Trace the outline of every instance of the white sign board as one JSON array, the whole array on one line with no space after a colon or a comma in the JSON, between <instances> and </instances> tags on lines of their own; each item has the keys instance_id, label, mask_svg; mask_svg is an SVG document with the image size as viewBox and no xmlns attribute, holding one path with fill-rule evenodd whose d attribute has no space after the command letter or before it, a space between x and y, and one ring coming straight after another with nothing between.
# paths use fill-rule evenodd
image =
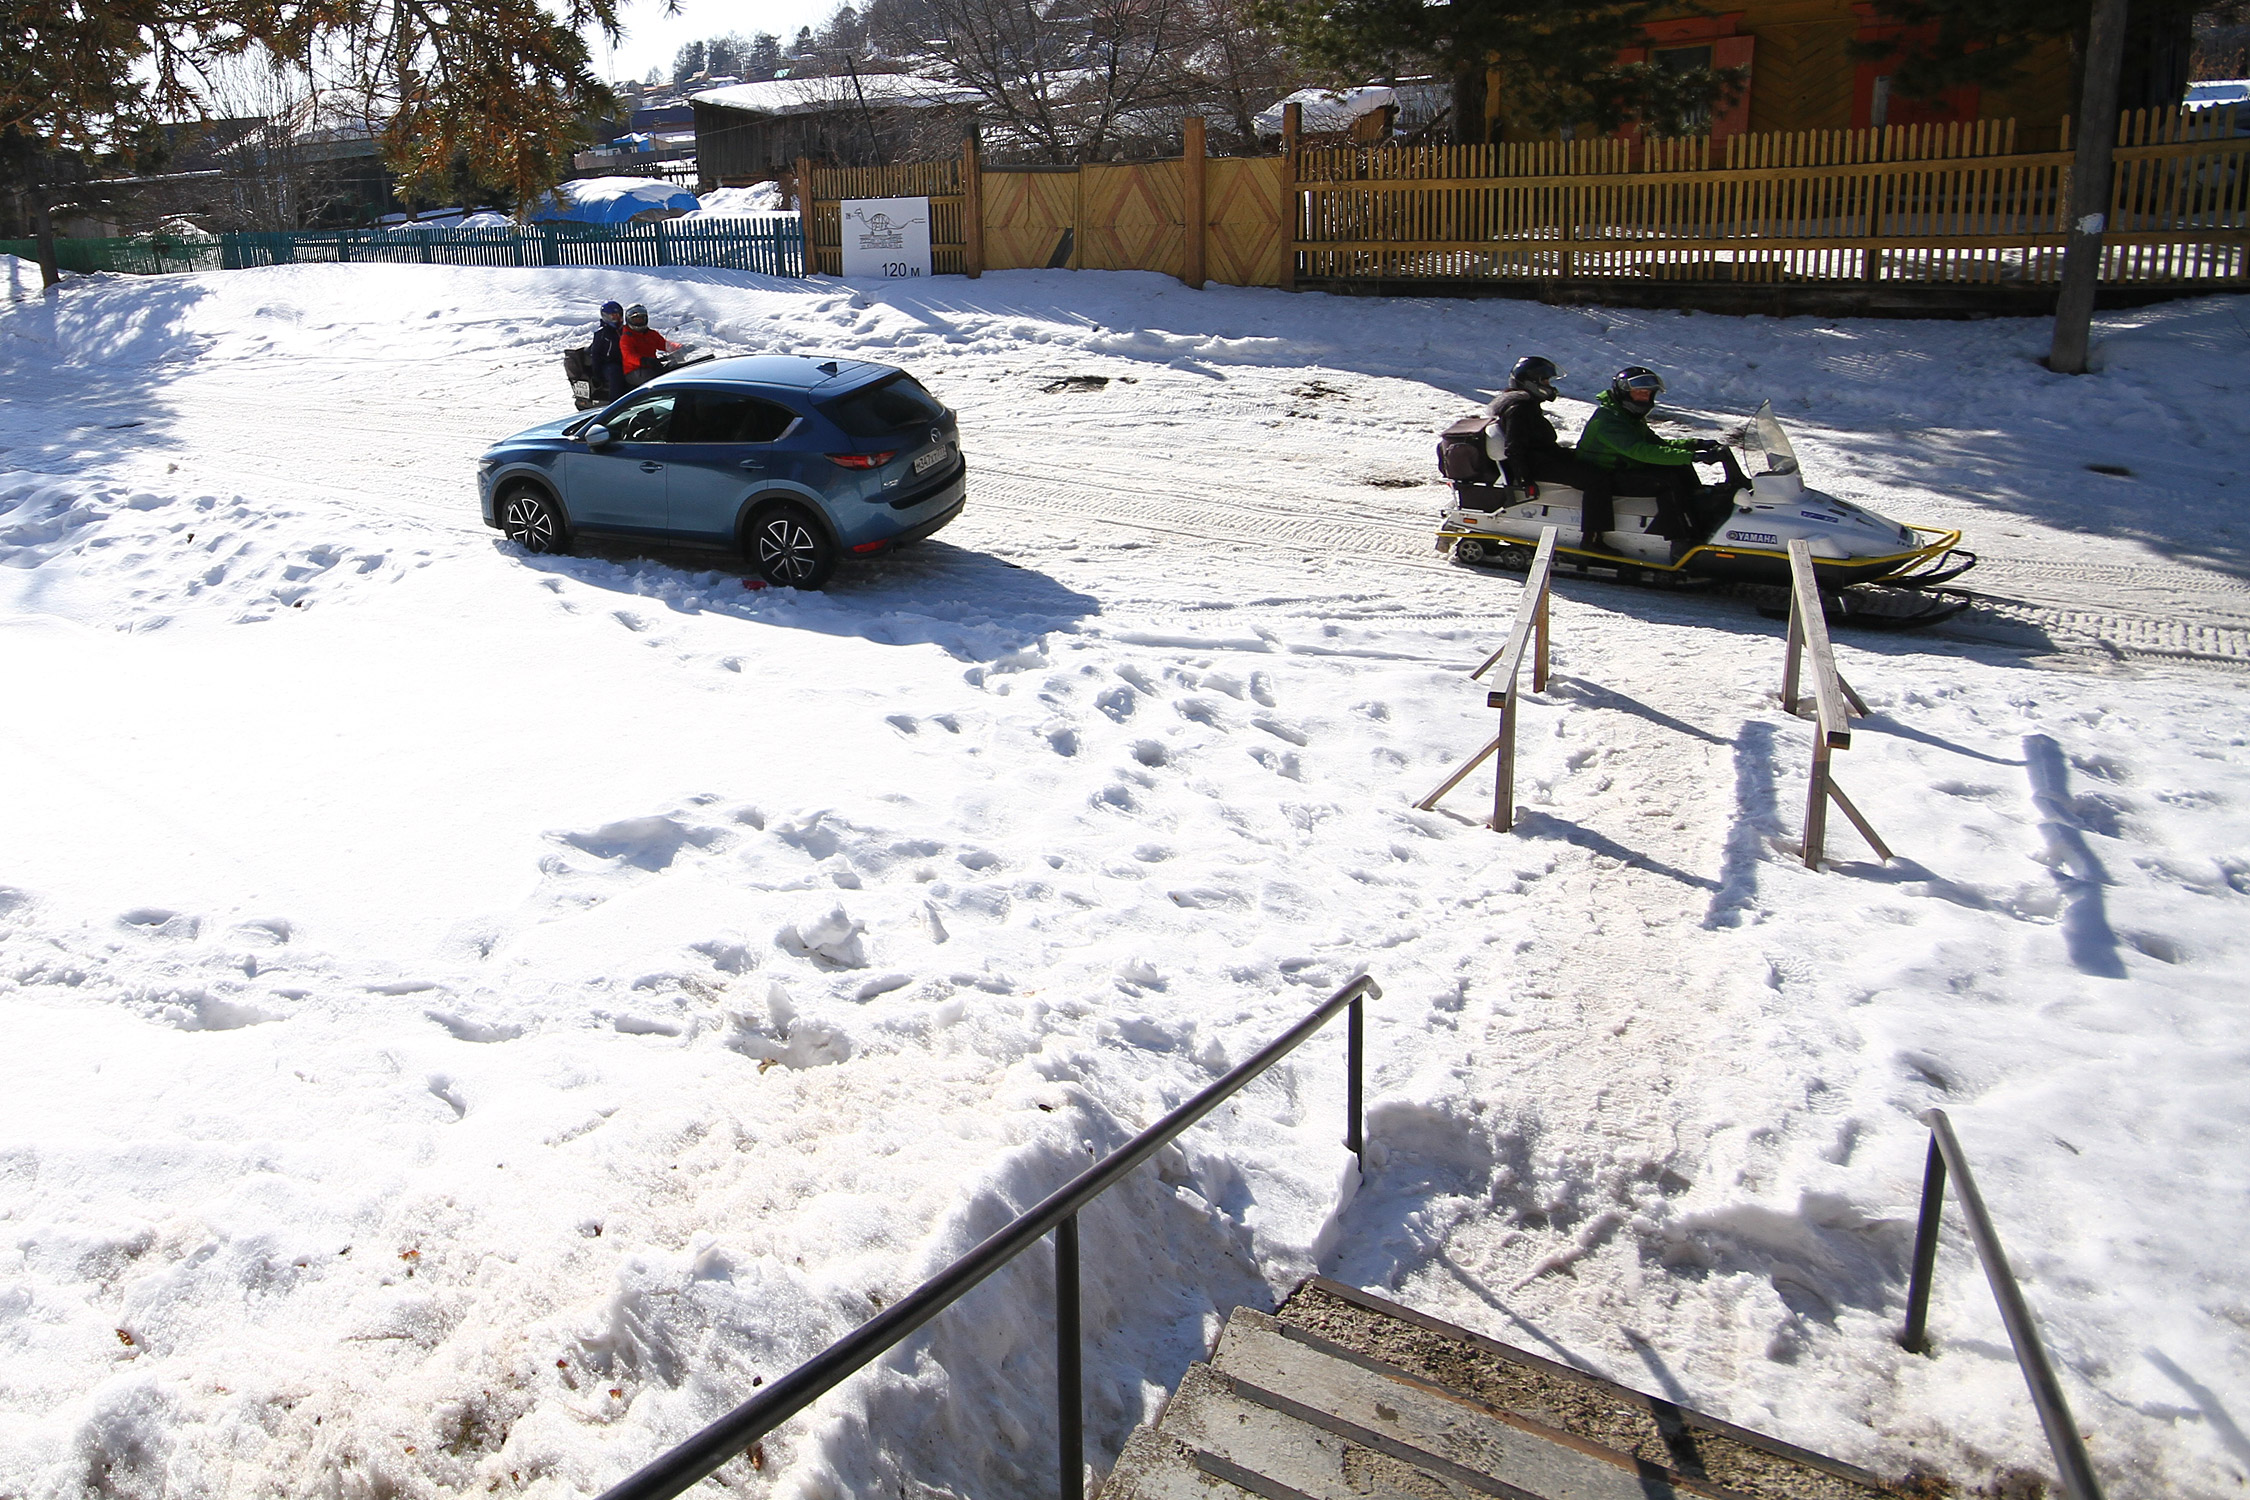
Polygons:
<instances>
[{"instance_id":1,"label":"white sign board","mask_svg":"<svg viewBox=\"0 0 2250 1500\"><path fill-rule=\"evenodd\" d=\"M928 197L853 200L841 202L841 270L844 276L898 279L926 278L931 275L930 205Z\"/></svg>"}]
</instances>

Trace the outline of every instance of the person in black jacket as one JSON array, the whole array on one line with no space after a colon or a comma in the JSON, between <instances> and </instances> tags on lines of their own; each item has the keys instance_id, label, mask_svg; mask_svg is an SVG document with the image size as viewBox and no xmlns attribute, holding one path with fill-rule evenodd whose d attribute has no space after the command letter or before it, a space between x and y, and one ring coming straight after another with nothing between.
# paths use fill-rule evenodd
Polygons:
<instances>
[{"instance_id":1,"label":"person in black jacket","mask_svg":"<svg viewBox=\"0 0 2250 1500\"><path fill-rule=\"evenodd\" d=\"M1510 386L1485 407L1498 424L1510 480L1520 485L1549 480L1578 489L1583 496L1580 547L1602 551L1601 535L1613 528L1614 474L1563 446L1541 406L1558 398L1555 383L1564 374L1550 359L1532 355L1519 360L1511 372Z\"/></svg>"},{"instance_id":2,"label":"person in black jacket","mask_svg":"<svg viewBox=\"0 0 2250 1500\"><path fill-rule=\"evenodd\" d=\"M600 323L589 346L588 355L593 396L605 401L614 399L625 392L625 375L620 341L624 322L624 310L618 302L604 302L600 310Z\"/></svg>"}]
</instances>

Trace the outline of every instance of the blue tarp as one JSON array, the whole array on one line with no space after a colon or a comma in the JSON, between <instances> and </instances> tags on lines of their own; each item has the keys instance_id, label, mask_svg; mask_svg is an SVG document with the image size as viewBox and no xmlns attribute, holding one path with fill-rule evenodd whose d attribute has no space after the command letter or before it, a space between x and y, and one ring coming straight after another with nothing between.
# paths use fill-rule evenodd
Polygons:
<instances>
[{"instance_id":1,"label":"blue tarp","mask_svg":"<svg viewBox=\"0 0 2250 1500\"><path fill-rule=\"evenodd\" d=\"M600 177L563 183L556 194L544 195L524 217L530 222L559 221L606 225L629 223L636 215L656 209L688 214L700 206L694 194L682 187L656 179L625 177Z\"/></svg>"}]
</instances>

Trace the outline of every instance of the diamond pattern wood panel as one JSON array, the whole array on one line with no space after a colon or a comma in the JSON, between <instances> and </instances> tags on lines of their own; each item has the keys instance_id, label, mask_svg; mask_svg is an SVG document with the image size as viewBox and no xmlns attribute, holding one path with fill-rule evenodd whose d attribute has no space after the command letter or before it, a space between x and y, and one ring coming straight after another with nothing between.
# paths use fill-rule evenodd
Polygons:
<instances>
[{"instance_id":1,"label":"diamond pattern wood panel","mask_svg":"<svg viewBox=\"0 0 2250 1500\"><path fill-rule=\"evenodd\" d=\"M1075 227L1079 186L1077 172L1016 172L987 168L982 177L984 220L985 265L988 269L1041 268L1048 266L1063 233ZM1074 268L1082 262L1074 253L1066 263Z\"/></svg>"},{"instance_id":2,"label":"diamond pattern wood panel","mask_svg":"<svg viewBox=\"0 0 2250 1500\"><path fill-rule=\"evenodd\" d=\"M1288 164L1285 157L1243 159L1214 159L1206 162L1207 231L1206 250L1208 279L1225 284L1249 286L1279 286L1284 245L1284 198Z\"/></svg>"},{"instance_id":3,"label":"diamond pattern wood panel","mask_svg":"<svg viewBox=\"0 0 2250 1500\"><path fill-rule=\"evenodd\" d=\"M1184 269L1183 194L1179 163L1170 162L1088 165L1080 167L1081 219L1078 238L1078 265L1086 269L1149 270L1178 278Z\"/></svg>"}]
</instances>

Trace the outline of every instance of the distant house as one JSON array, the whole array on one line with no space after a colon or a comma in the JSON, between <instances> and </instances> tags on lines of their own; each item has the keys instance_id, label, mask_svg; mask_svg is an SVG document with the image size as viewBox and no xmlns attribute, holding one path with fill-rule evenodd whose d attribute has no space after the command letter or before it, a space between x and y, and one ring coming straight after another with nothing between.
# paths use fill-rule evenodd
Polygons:
<instances>
[{"instance_id":1,"label":"distant house","mask_svg":"<svg viewBox=\"0 0 2250 1500\"><path fill-rule=\"evenodd\" d=\"M848 164L864 164L904 158L908 146L954 121L966 123L970 98L957 89L906 74L864 74L854 77L783 78L703 91L692 96L699 181L704 190L776 180L800 158Z\"/></svg>"},{"instance_id":2,"label":"distant house","mask_svg":"<svg viewBox=\"0 0 2250 1500\"><path fill-rule=\"evenodd\" d=\"M2014 83L1999 89L1959 88L1934 101L1909 100L1891 91L1891 61L1854 56L1855 44L1907 43L1920 39L1914 30L1891 23L1867 0L1752 0L1740 9L1704 10L1644 23L1645 44L1625 51L1621 60L1682 68L1742 69L1746 84L1733 101L1718 108L1706 124L1715 139L1745 132L1800 132L2008 118L2018 121L2018 145L2035 149L2055 143L2071 96L2070 53L2065 41L2046 42L2034 52ZM1506 78L1496 70L1487 84L1487 112L1496 123L1506 120Z\"/></svg>"}]
</instances>

